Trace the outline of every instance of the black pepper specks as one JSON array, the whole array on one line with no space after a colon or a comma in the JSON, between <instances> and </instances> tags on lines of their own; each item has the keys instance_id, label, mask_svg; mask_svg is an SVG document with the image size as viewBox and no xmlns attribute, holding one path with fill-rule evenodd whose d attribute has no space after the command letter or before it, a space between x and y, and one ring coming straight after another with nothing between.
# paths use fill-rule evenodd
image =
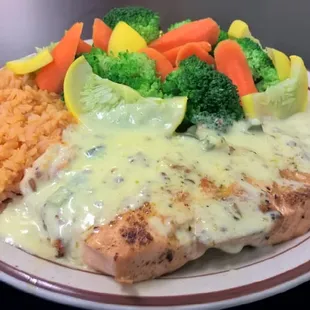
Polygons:
<instances>
[{"instance_id":1,"label":"black pepper specks","mask_svg":"<svg viewBox=\"0 0 310 310\"><path fill-rule=\"evenodd\" d=\"M162 178L166 181L170 181L170 177L164 172L159 173L161 174Z\"/></svg>"}]
</instances>

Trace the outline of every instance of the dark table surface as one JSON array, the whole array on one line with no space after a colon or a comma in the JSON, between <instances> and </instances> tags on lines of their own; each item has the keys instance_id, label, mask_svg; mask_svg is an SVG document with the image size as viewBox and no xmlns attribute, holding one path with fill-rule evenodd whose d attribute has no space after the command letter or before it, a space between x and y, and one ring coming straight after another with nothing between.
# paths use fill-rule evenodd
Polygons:
<instances>
[{"instance_id":1,"label":"dark table surface","mask_svg":"<svg viewBox=\"0 0 310 310\"><path fill-rule=\"evenodd\" d=\"M84 27L83 38L90 38L92 22L95 17L100 17L112 7L131 4L147 6L160 12L163 27L167 27L170 23L187 18L195 19L203 17L211 16L221 25L223 29L227 29L232 20L237 18L245 20L250 26L253 35L259 38L264 45L274 47L287 53L302 56L308 68L310 65L310 48L308 35L310 28L310 7L309 0L262 0L258 1L238 0L189 0L152 1L138 0L134 1L118 0L0 0L0 66L9 60L21 57L34 51L34 46L38 47L48 45L50 41L58 41L65 29L69 28L75 21L84 21ZM251 304L235 308L239 310L270 308L288 306L297 309L310 309L305 303L310 290L310 283L306 283L285 293ZM66 306L57 305L19 291L0 282L1 305L9 304L12 309L18 309L29 305L33 309L74 309Z\"/></svg>"},{"instance_id":2,"label":"dark table surface","mask_svg":"<svg viewBox=\"0 0 310 310\"><path fill-rule=\"evenodd\" d=\"M272 310L282 309L285 307L289 307L289 309L300 310L309 310L309 303L307 298L310 290L310 283L306 283L289 291L264 300L237 307L231 308L231 310L253 310L274 309ZM17 290L0 282L1 305L10 305L10 309L24 309L29 307L33 310L41 309L46 310L54 309L61 310L73 310L77 308L53 303L24 293ZM0 305L1 310L3 309Z\"/></svg>"}]
</instances>

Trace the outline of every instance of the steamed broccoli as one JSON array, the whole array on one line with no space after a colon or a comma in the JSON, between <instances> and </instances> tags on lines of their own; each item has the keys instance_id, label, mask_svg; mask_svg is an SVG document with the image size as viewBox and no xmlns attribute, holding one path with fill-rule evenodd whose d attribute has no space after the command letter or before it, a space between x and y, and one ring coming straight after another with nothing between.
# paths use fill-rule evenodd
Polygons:
<instances>
[{"instance_id":1,"label":"steamed broccoli","mask_svg":"<svg viewBox=\"0 0 310 310\"><path fill-rule=\"evenodd\" d=\"M280 81L276 70L270 58L266 52L261 48L259 44L253 41L252 39L246 37L242 38L236 39L237 43L240 45L247 59L249 65L252 72L253 78L259 91L265 91L268 87L276 84Z\"/></svg>"},{"instance_id":2,"label":"steamed broccoli","mask_svg":"<svg viewBox=\"0 0 310 310\"><path fill-rule=\"evenodd\" d=\"M221 29L220 28L220 33L217 41L212 47L212 51L210 53L213 57L214 55L214 51L216 47L221 41L229 39L228 33L225 31Z\"/></svg>"},{"instance_id":3,"label":"steamed broccoli","mask_svg":"<svg viewBox=\"0 0 310 310\"><path fill-rule=\"evenodd\" d=\"M225 30L220 29L220 33L217 41L217 44L222 41L225 40L229 39L228 32L224 31Z\"/></svg>"},{"instance_id":4,"label":"steamed broccoli","mask_svg":"<svg viewBox=\"0 0 310 310\"><path fill-rule=\"evenodd\" d=\"M186 20L179 22L177 22L169 26L168 31L170 31L178 28L182 26L191 22L191 20L190 19L186 19Z\"/></svg>"},{"instance_id":5,"label":"steamed broccoli","mask_svg":"<svg viewBox=\"0 0 310 310\"><path fill-rule=\"evenodd\" d=\"M166 96L175 96L182 95L188 97L188 101L186 115L186 120L194 124L202 123L207 125L209 128L224 132L232 125L234 121L238 121L244 117L243 111L239 101L239 97L237 89L232 83L229 78L215 70L209 65L199 59L195 56L191 56L180 63L179 68L168 75L163 85L163 91Z\"/></svg>"},{"instance_id":6,"label":"steamed broccoli","mask_svg":"<svg viewBox=\"0 0 310 310\"><path fill-rule=\"evenodd\" d=\"M146 41L148 43L158 38L160 31L160 25L159 14L154 12L151 10L143 7L135 6L127 6L129 7L114 8L107 13L103 18L103 20L109 27L113 29L117 23L121 21L125 22L137 31Z\"/></svg>"},{"instance_id":7,"label":"steamed broccoli","mask_svg":"<svg viewBox=\"0 0 310 310\"><path fill-rule=\"evenodd\" d=\"M105 78L117 83L124 84L138 91L143 97L162 97L160 78L157 77L155 67L155 62L147 57L144 53L134 53L122 52L118 54L118 57L114 57L108 56L105 52L98 48L92 48L91 52L83 55L91 66L94 73L103 78Z\"/></svg>"}]
</instances>

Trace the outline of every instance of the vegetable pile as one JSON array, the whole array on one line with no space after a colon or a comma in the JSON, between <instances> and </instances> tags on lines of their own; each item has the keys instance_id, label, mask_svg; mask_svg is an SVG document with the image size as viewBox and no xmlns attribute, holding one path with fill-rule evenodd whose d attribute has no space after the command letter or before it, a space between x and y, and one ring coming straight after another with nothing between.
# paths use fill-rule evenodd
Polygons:
<instances>
[{"instance_id":1,"label":"vegetable pile","mask_svg":"<svg viewBox=\"0 0 310 310\"><path fill-rule=\"evenodd\" d=\"M214 130L225 132L237 121L247 118L260 119L266 115L282 118L305 110L308 94L306 88L308 84L306 70L302 59L297 56L288 57L282 52L269 48L263 48L260 42L252 35L248 26L244 21L234 20L226 32L210 17L197 20L188 19L174 23L165 31L161 30L159 14L143 7L131 6L111 9L102 19L96 18L93 24L92 46L81 39L83 23L76 23L66 31L63 38L57 43L53 43L48 47L37 50L37 54L31 58L18 60L7 63L7 67L17 74L35 73L37 86L48 91L62 94L64 81L69 68L77 57L82 55L91 67L93 73L99 77L120 84L128 86L144 97L171 98L178 96L187 96L187 106L182 128L186 128L193 124L203 124ZM98 98L98 89L96 89L96 101Z\"/></svg>"}]
</instances>

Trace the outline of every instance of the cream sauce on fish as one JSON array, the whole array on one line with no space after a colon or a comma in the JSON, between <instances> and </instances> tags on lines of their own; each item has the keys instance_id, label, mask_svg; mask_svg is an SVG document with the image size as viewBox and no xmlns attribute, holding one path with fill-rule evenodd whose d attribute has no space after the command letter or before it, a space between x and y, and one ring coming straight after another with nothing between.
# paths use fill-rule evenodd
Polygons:
<instances>
[{"instance_id":1,"label":"cream sauce on fish","mask_svg":"<svg viewBox=\"0 0 310 310\"><path fill-rule=\"evenodd\" d=\"M249 129L247 122L238 122L229 133L221 137L200 126L195 133L196 138L178 135L168 137L154 130L137 129L130 130L113 126L104 127L93 124L92 129L82 125L71 126L64 132L62 145L54 145L27 170L21 186L24 197L11 203L0 216L0 237L6 241L43 257L54 258L58 253L51 244L56 240L61 240L66 250L66 263L82 265L80 258L80 243L84 237L88 228L109 223L117 216L129 210L139 208L146 202L154 205L159 214L165 218L165 225L155 217L150 219L150 225L155 225L160 232L167 234L171 232L173 222L181 228L175 234L182 244L189 238L195 238L213 248L228 239L257 234L268 234L273 224L276 214L260 212L259 206L264 198L261 191L245 181L245 176L268 184L273 181L284 182L279 175L279 169L292 168L304 172L310 172L310 116L308 112L295 115L288 119L279 121L268 120L263 123L263 131ZM209 180L219 188L225 188L235 183L242 187L242 194L230 196L226 199L216 199L205 192L203 186L203 180ZM222 249L229 252L239 252L244 244L233 247L226 246ZM190 236L184 232L184 224L191 232Z\"/></svg>"}]
</instances>

